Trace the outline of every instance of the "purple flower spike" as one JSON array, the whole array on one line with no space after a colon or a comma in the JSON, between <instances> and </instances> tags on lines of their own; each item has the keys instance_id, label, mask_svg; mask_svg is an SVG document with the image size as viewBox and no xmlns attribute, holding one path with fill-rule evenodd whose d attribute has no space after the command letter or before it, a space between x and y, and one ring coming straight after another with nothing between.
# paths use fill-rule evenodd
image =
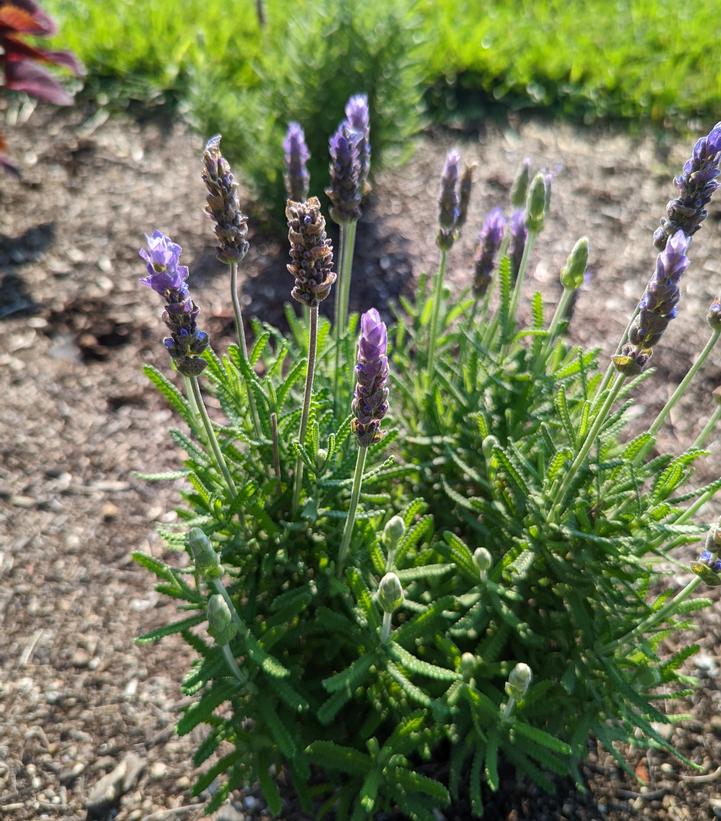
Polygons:
<instances>
[{"instance_id":1,"label":"purple flower spike","mask_svg":"<svg viewBox=\"0 0 721 821\"><path fill-rule=\"evenodd\" d=\"M707 135L698 140L694 147L692 155L685 164L681 175L675 178L674 183L679 190L679 196L667 203L666 214L654 235L654 244L659 251L663 251L669 238L680 229L689 237L696 233L707 216L706 206L718 187L719 165L721 158L721 121Z\"/></svg>"},{"instance_id":2,"label":"purple flower spike","mask_svg":"<svg viewBox=\"0 0 721 821\"><path fill-rule=\"evenodd\" d=\"M346 121L349 128L357 138L360 167L360 175L361 191L364 196L370 189L368 181L370 169L371 150L370 137L370 118L367 94L359 94L350 97L345 107Z\"/></svg>"},{"instance_id":3,"label":"purple flower spike","mask_svg":"<svg viewBox=\"0 0 721 821\"><path fill-rule=\"evenodd\" d=\"M691 240L682 230L678 230L668 241L662 253L658 255L655 271L639 304L639 312L633 323L629 332L629 341L614 359L614 363L620 372L631 374L641 373L652 354L653 348L661 338L670 321L677 315L680 296L679 286L681 277L688 267L689 259L686 254Z\"/></svg>"},{"instance_id":4,"label":"purple flower spike","mask_svg":"<svg viewBox=\"0 0 721 821\"><path fill-rule=\"evenodd\" d=\"M221 136L217 135L208 140L203 155L202 179L208 191L205 212L215 224L215 234L218 242L217 257L220 261L228 264L239 263L245 256L249 248L247 240L248 229L247 218L241 211L237 190L238 186L229 164L222 154L220 148Z\"/></svg>"},{"instance_id":5,"label":"purple flower spike","mask_svg":"<svg viewBox=\"0 0 721 821\"><path fill-rule=\"evenodd\" d=\"M488 214L480 232L478 244L474 259L474 273L473 290L477 297L483 296L487 291L491 281L493 271L495 267L495 258L504 236L506 225L506 220L501 208L495 208Z\"/></svg>"},{"instance_id":6,"label":"purple flower spike","mask_svg":"<svg viewBox=\"0 0 721 821\"><path fill-rule=\"evenodd\" d=\"M458 186L459 182L461 157L459 152L455 149L448 152L441 178L441 185L439 197L439 229L437 237L437 245L444 250L450 250L455 240L457 222L460 215L460 208Z\"/></svg>"},{"instance_id":7,"label":"purple flower spike","mask_svg":"<svg viewBox=\"0 0 721 821\"><path fill-rule=\"evenodd\" d=\"M511 215L510 226L510 231L509 254L511 262L511 271L513 283L517 279L528 235L528 229L525 209L518 209Z\"/></svg>"},{"instance_id":8,"label":"purple flower spike","mask_svg":"<svg viewBox=\"0 0 721 821\"><path fill-rule=\"evenodd\" d=\"M298 202L304 201L308 198L310 177L307 167L307 163L310 158L310 153L307 146L303 129L297 122L290 122L286 137L283 143L286 170L285 175L285 182L288 199Z\"/></svg>"},{"instance_id":9,"label":"purple flower spike","mask_svg":"<svg viewBox=\"0 0 721 821\"><path fill-rule=\"evenodd\" d=\"M373 308L363 314L361 318L361 332L359 340L356 373L356 386L352 406L352 428L360 446L368 446L381 440L380 428L382 419L388 411L388 388L387 329L377 310Z\"/></svg>"},{"instance_id":10,"label":"purple flower spike","mask_svg":"<svg viewBox=\"0 0 721 821\"><path fill-rule=\"evenodd\" d=\"M148 249L140 249L139 256L146 261L148 276L139 280L141 284L151 287L164 298L166 304L162 319L172 334L162 342L175 362L179 372L187 376L198 376L208 364L200 356L207 346L209 339L205 332L198 330L196 322L199 310L190 297L187 283L188 267L179 265L181 247L159 230L147 236Z\"/></svg>"},{"instance_id":11,"label":"purple flower spike","mask_svg":"<svg viewBox=\"0 0 721 821\"><path fill-rule=\"evenodd\" d=\"M172 242L170 238L159 230L155 230L151 235L146 235L148 248L139 250L139 256L145 261L148 274L145 278L139 279L141 283L151 288L161 295L170 290L181 290L187 287L184 283L188 276L188 267L179 265L181 247L177 244Z\"/></svg>"},{"instance_id":12,"label":"purple flower spike","mask_svg":"<svg viewBox=\"0 0 721 821\"><path fill-rule=\"evenodd\" d=\"M331 215L334 221L339 224L357 221L360 217L362 196L361 181L361 167L359 149L359 136L349 128L348 123L343 121L329 142L331 160L330 167L330 186L326 192L332 203Z\"/></svg>"}]
</instances>

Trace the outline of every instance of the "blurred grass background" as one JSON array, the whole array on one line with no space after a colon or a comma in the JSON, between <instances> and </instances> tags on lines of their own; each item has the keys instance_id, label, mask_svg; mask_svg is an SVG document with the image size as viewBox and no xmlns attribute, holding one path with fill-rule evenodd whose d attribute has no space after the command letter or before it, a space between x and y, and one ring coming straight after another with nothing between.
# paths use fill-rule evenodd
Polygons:
<instances>
[{"instance_id":1,"label":"blurred grass background","mask_svg":"<svg viewBox=\"0 0 721 821\"><path fill-rule=\"evenodd\" d=\"M413 5L413 23L418 39L423 41L422 70L433 108L457 105L454 92L464 101L502 100L514 106L553 107L574 118L640 118L655 122L717 112L721 107L721 62L718 58L721 0L556 0L421 0ZM314 15L318 3L310 0L263 0L267 24L261 30L254 0L62 0L47 0L47 6L61 21L62 42L82 58L90 70L91 88L104 84L118 94L142 98L169 92L183 99L198 76L210 66L232 83L246 88L261 82L256 62L274 52L282 62L287 29ZM355 5L370 20L382 20L389 5L381 0L364 0Z\"/></svg>"},{"instance_id":2,"label":"blurred grass background","mask_svg":"<svg viewBox=\"0 0 721 821\"><path fill-rule=\"evenodd\" d=\"M514 110L539 110L585 123L612 119L636 128L650 126L683 130L693 118L703 118L706 126L721 118L721 62L718 58L721 0L524 0L197 0L45 0L61 26L57 44L73 50L89 69L84 92L99 102L124 107L133 101L180 111L203 134L223 133L223 149L255 193L256 216L283 200L282 139L289 120L298 120L305 129L311 152L311 191L319 195L328 183L327 141L342 117L344 103L352 93L368 92L371 111L374 170L386 159L402 156L412 137L429 120L471 126L490 114Z\"/></svg>"}]
</instances>

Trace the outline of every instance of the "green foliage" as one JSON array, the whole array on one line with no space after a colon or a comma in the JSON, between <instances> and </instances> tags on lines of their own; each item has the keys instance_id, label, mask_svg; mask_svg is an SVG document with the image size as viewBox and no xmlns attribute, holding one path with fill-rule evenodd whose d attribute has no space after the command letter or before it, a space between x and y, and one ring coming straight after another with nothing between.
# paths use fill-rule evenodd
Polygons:
<instances>
[{"instance_id":1,"label":"green foliage","mask_svg":"<svg viewBox=\"0 0 721 821\"><path fill-rule=\"evenodd\" d=\"M274 210L276 217L283 219L284 188L282 143L289 121L297 121L304 127L310 151L310 193L322 197L329 182L328 141L342 119L345 103L351 95L362 92L368 95L372 126L373 169L389 155L396 158L408 150L408 138L420 129L421 77L416 33L417 27L408 0L370 0L361 4L350 0L319 0L304 12L293 16L275 48L263 49L252 64L258 76L250 87L227 73L227 67L209 55L208 65L195 75L191 92L193 115L202 132L224 134L224 151L236 158L246 180L253 186L259 207Z\"/></svg>"},{"instance_id":2,"label":"green foliage","mask_svg":"<svg viewBox=\"0 0 721 821\"><path fill-rule=\"evenodd\" d=\"M177 722L179 735L206 726L194 763L206 767L195 784L196 795L220 778L210 809L240 784L259 782L272 813L281 813L285 802L274 776L283 770L310 818L333 812L338 819L361 819L400 808L412 819L434 819L434 811L466 792L477 817L483 812L484 793L500 789L504 763L551 792L557 775L577 778L592 733L625 768L625 745L652 746L675 752L656 726L670 721L663 704L686 695L694 681L682 671L695 646L664 658L663 640L690 627L689 615L711 602L690 596L700 579L676 598L658 591L676 548L706 532L692 517L721 486L717 481L696 492L688 489L702 451L652 455L653 435L628 436L627 413L641 380L602 379L595 352L573 347L545 321L542 297L533 297L530 329L517 316L509 259L504 257L495 273L496 299L451 299L441 288L435 361L429 372L427 355L433 307L425 279L391 330L392 418L384 423L388 435L369 450L347 561L339 568L339 551L351 501L357 445L349 420L356 317L340 344L340 370L335 372L336 344L327 320L320 319L316 377L304 442L297 441L308 338L302 320L290 315L291 337L256 322L250 365L235 345L221 359L208 350L202 390L216 394L227 419L215 427L231 481L227 478L191 403L154 368L145 372L187 426L170 436L186 453L180 525L161 534L171 550L186 550L189 562L168 563L139 553L133 557L159 580L157 590L178 601L179 616L139 637L143 645L178 633L197 657L182 686L191 701ZM292 504L297 456L304 470L298 506ZM195 562L205 541L193 527L206 534L213 561ZM254 394L262 435L256 435L248 397ZM209 600L222 629L205 623ZM708 542L716 553L721 534L714 529ZM274 442L270 415L277 415L279 436Z\"/></svg>"},{"instance_id":3,"label":"green foliage","mask_svg":"<svg viewBox=\"0 0 721 821\"><path fill-rule=\"evenodd\" d=\"M702 114L713 116L721 102L715 62L715 31L707 22L719 16L721 0L682 6L669 0L626 0L611 5L603 0L547 0L519 5L493 0L480 6L475 0L421 0L413 11L418 16L417 37L428 45L418 54L420 74L432 87L429 98L442 118L459 104L477 106L485 99L517 106L552 107L576 118L609 117L659 122ZM166 92L183 99L191 93L198 124L206 135L222 129L240 150L251 138L236 134L236 114L244 124L263 114L265 121L254 123L252 132L273 137L272 147L250 143L266 157L279 146L277 123L267 102L246 91L268 82L268 91L276 98L287 69L274 73L273 64L285 62L286 47L306 26L314 40L302 54L304 68L291 82L295 94L301 85L298 118L321 113L318 146L327 137L342 101L337 62L324 77L317 73L333 46L317 41L321 29L317 3L299 0L290 7L282 0L265 0L267 25L259 26L254 0L229 5L219 0L125 0L109 14L104 0L49 0L45 5L61 20L62 46L70 48L87 64L91 89L147 99ZM389 44L385 36L370 33L374 23L383 27L387 3L371 0L358 5L358 24L367 27L363 36L373 48L354 52L363 59L375 58L374 48ZM390 72L381 82L401 103L407 74L394 75L398 54L363 67L364 74ZM275 112L285 118L296 110L288 89L287 105ZM316 109L320 99L333 101L329 109ZM256 175L269 174L258 160ZM406 19L401 37L411 28ZM270 160L277 173L277 157ZM381 99L376 111L387 106Z\"/></svg>"}]
</instances>

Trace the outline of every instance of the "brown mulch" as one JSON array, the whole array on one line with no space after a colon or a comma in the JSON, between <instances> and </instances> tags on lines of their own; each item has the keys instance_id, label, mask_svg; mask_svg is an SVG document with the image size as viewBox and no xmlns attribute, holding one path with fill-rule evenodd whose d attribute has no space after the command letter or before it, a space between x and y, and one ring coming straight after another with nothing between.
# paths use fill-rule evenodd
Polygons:
<instances>
[{"instance_id":1,"label":"brown mulch","mask_svg":"<svg viewBox=\"0 0 721 821\"><path fill-rule=\"evenodd\" d=\"M69 112L39 111L10 132L11 147L24 169L24 179L0 178L0 621L0 817L20 821L85 818L89 793L121 763L132 770L117 808L100 816L119 820L200 818L199 806L190 795L192 738L174 739L172 729L183 700L178 686L189 659L179 640L139 649L131 638L171 617L175 608L154 592L151 577L128 559L132 549L163 553L153 526L171 520L176 489L138 482L131 471L172 469L178 456L166 435L172 414L146 383L140 368L145 361L166 367L157 299L136 283L143 270L136 255L145 231L161 227L180 241L191 264L193 291L219 348L232 324L224 270L214 259L211 232L202 211L204 196L199 177L200 139L181 125L110 118L78 108ZM445 149L456 143L479 166L470 229L454 252L448 277L458 288L468 283L475 230L485 209L505 202L516 165L524 155L555 171L552 214L531 267L531 282L553 303L559 295L558 271L578 235L590 236L592 279L579 300L573 328L574 339L611 351L654 264L651 235L671 190L670 182L691 147L607 131L532 121L489 127L478 134L438 134L420 139L413 161L378 178L370 212L360 227L353 307L383 306L433 264L436 184ZM687 672L702 676L702 688L686 706L692 718L674 730L672 740L710 776L694 782L685 767L660 752L633 755L645 787L620 773L604 751L593 752L588 766L589 797L561 791L553 801L514 783L489 805L488 819L701 819L721 815L721 717L721 616L713 609L701 616L693 637L703 648ZM721 285L721 210L713 206L709 222L692 246L693 267L685 278L682 310L657 352L657 374L646 384L636 412L650 419L682 376L706 337L705 308ZM249 312L278 323L288 292L284 242L251 233L251 251L244 264L243 297ZM716 355L672 419L661 445L678 451L691 441L712 408L711 390L721 381L721 358ZM256 817L263 809L252 793L224 812L226 818ZM716 444L699 481L718 474L721 458ZM689 580L683 568L668 582L675 587ZM445 818L468 818L461 805Z\"/></svg>"}]
</instances>

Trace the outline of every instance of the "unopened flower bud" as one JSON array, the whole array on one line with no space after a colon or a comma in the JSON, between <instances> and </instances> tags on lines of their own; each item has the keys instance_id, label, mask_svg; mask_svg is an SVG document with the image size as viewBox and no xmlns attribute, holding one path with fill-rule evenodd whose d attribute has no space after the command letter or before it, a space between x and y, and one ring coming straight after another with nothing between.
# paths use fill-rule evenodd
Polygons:
<instances>
[{"instance_id":1,"label":"unopened flower bud","mask_svg":"<svg viewBox=\"0 0 721 821\"><path fill-rule=\"evenodd\" d=\"M488 460L490 459L493 453L494 448L499 447L499 442L497 438L492 435L488 435L483 439L482 446L482 451L485 459Z\"/></svg>"},{"instance_id":2,"label":"unopened flower bud","mask_svg":"<svg viewBox=\"0 0 721 821\"><path fill-rule=\"evenodd\" d=\"M403 536L406 530L404 521L400 516L395 515L385 525L383 533L383 542L386 547L391 548L395 547Z\"/></svg>"},{"instance_id":3,"label":"unopened flower bud","mask_svg":"<svg viewBox=\"0 0 721 821\"><path fill-rule=\"evenodd\" d=\"M715 330L721 329L721 297L716 297L709 307L707 314L707 323Z\"/></svg>"},{"instance_id":4,"label":"unopened flower bud","mask_svg":"<svg viewBox=\"0 0 721 821\"><path fill-rule=\"evenodd\" d=\"M492 557L489 551L483 547L479 547L474 551L473 556L474 562L478 568L479 572L483 578L492 565Z\"/></svg>"},{"instance_id":5,"label":"unopened flower bud","mask_svg":"<svg viewBox=\"0 0 721 821\"><path fill-rule=\"evenodd\" d=\"M322 468L325 464L327 460L328 456L328 451L323 448L319 448L316 453L315 460L317 468Z\"/></svg>"},{"instance_id":6,"label":"unopened flower bud","mask_svg":"<svg viewBox=\"0 0 721 821\"><path fill-rule=\"evenodd\" d=\"M219 594L214 594L209 598L207 607L208 627L208 631L218 644L223 645L231 641L237 633L237 628L232 619L232 615L229 607L223 596Z\"/></svg>"},{"instance_id":7,"label":"unopened flower bud","mask_svg":"<svg viewBox=\"0 0 721 821\"><path fill-rule=\"evenodd\" d=\"M476 662L476 658L471 652L464 652L461 657L460 667L460 671L465 682L469 682L475 670Z\"/></svg>"},{"instance_id":8,"label":"unopened flower bud","mask_svg":"<svg viewBox=\"0 0 721 821\"><path fill-rule=\"evenodd\" d=\"M562 270L560 276L561 283L566 290L577 290L583 283L588 260L589 245L587 237L582 237L577 241L568 258L566 264Z\"/></svg>"},{"instance_id":9,"label":"unopened flower bud","mask_svg":"<svg viewBox=\"0 0 721 821\"><path fill-rule=\"evenodd\" d=\"M389 572L381 579L378 590L377 598L382 610L386 613L392 613L400 607L403 603L404 597L402 585L397 575L393 572Z\"/></svg>"},{"instance_id":10,"label":"unopened flower bud","mask_svg":"<svg viewBox=\"0 0 721 821\"><path fill-rule=\"evenodd\" d=\"M505 689L507 695L517 701L523 698L527 692L532 679L532 672L530 667L526 664L522 662L515 665L509 674Z\"/></svg>"},{"instance_id":11,"label":"unopened flower bud","mask_svg":"<svg viewBox=\"0 0 721 821\"><path fill-rule=\"evenodd\" d=\"M187 542L192 554L197 572L208 579L221 577L223 573L223 569L218 555L207 536L200 528L194 527L189 531Z\"/></svg>"},{"instance_id":12,"label":"unopened flower bud","mask_svg":"<svg viewBox=\"0 0 721 821\"><path fill-rule=\"evenodd\" d=\"M534 233L540 232L543 228L546 206L546 181L543 174L539 173L534 177L529 189L526 206L528 229Z\"/></svg>"},{"instance_id":13,"label":"unopened flower bud","mask_svg":"<svg viewBox=\"0 0 721 821\"><path fill-rule=\"evenodd\" d=\"M530 176L531 161L528 157L524 159L519 167L513 182L510 195L511 203L514 209L519 209L524 207L526 200Z\"/></svg>"}]
</instances>

